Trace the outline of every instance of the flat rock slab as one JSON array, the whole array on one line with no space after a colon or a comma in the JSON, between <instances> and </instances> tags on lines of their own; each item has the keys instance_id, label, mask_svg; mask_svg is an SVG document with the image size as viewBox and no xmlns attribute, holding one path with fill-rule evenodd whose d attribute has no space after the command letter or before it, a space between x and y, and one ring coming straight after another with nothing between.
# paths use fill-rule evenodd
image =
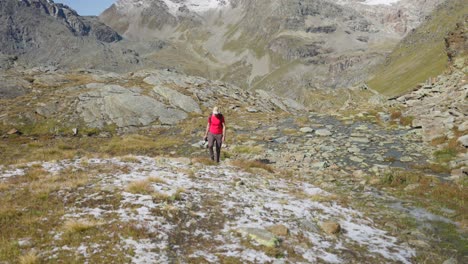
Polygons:
<instances>
[{"instance_id":1,"label":"flat rock slab","mask_svg":"<svg viewBox=\"0 0 468 264\"><path fill-rule=\"evenodd\" d=\"M170 104L190 113L191 112L200 113L202 112L199 106L195 101L194 99L179 92L173 89L162 86L157 86L153 88L154 92L168 100Z\"/></svg>"},{"instance_id":2,"label":"flat rock slab","mask_svg":"<svg viewBox=\"0 0 468 264\"><path fill-rule=\"evenodd\" d=\"M184 112L177 109L173 109L151 97L145 96L125 88L115 85L102 86L98 84L91 84L87 88L95 89L80 95L77 110L85 122L92 127L102 127L108 124L114 124L118 127L141 126L146 126L158 120L163 124L175 124L189 116Z\"/></svg>"},{"instance_id":3,"label":"flat rock slab","mask_svg":"<svg viewBox=\"0 0 468 264\"><path fill-rule=\"evenodd\" d=\"M277 237L273 234L270 232L266 230L258 228L246 228L242 227L244 228L239 228L237 231L241 234L247 236L258 243L264 246L269 247L275 247L279 245L279 241Z\"/></svg>"},{"instance_id":4,"label":"flat rock slab","mask_svg":"<svg viewBox=\"0 0 468 264\"><path fill-rule=\"evenodd\" d=\"M316 135L325 137L326 136L331 136L332 134L332 132L326 129L319 129L315 131L315 133Z\"/></svg>"}]
</instances>

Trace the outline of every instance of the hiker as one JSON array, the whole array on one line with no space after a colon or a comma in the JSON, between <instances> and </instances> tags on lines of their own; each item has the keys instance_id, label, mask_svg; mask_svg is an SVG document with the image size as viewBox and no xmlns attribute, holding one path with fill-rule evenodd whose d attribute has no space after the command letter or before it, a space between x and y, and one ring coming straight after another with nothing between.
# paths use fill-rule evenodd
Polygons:
<instances>
[{"instance_id":1,"label":"hiker","mask_svg":"<svg viewBox=\"0 0 468 264\"><path fill-rule=\"evenodd\" d=\"M221 148L222 144L225 140L225 135L226 128L225 121L224 117L219 110L218 107L214 107L212 113L208 119L208 123L206 129L205 138L204 136L205 141L208 140L208 148L210 152L210 159L219 163L220 161ZM214 145L216 148L216 157L213 149Z\"/></svg>"}]
</instances>

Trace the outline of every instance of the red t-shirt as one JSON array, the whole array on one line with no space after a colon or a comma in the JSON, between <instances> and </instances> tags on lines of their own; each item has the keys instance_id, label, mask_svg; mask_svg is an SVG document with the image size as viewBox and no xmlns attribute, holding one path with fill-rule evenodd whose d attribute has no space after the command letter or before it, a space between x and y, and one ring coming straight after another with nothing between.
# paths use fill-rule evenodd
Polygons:
<instances>
[{"instance_id":1,"label":"red t-shirt","mask_svg":"<svg viewBox=\"0 0 468 264\"><path fill-rule=\"evenodd\" d=\"M225 121L224 118L224 116L220 115L219 116L219 117L215 115L211 115L208 119L208 123L210 124L209 131L213 134L222 134L223 132L223 125Z\"/></svg>"}]
</instances>

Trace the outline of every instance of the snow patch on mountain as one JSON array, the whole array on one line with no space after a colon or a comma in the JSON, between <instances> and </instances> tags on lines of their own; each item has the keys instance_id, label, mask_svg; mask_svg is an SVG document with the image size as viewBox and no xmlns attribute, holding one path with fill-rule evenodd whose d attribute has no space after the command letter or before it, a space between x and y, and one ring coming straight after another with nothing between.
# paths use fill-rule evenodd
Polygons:
<instances>
[{"instance_id":1,"label":"snow patch on mountain","mask_svg":"<svg viewBox=\"0 0 468 264\"><path fill-rule=\"evenodd\" d=\"M175 15L179 10L182 7L187 7L190 11L198 13L202 13L213 9L218 9L226 5L226 1L224 0L187 0L183 1L167 0L163 0L164 3L168 6L170 13Z\"/></svg>"},{"instance_id":2,"label":"snow patch on mountain","mask_svg":"<svg viewBox=\"0 0 468 264\"><path fill-rule=\"evenodd\" d=\"M391 5L399 2L402 0L367 0L362 4L371 5Z\"/></svg>"}]
</instances>

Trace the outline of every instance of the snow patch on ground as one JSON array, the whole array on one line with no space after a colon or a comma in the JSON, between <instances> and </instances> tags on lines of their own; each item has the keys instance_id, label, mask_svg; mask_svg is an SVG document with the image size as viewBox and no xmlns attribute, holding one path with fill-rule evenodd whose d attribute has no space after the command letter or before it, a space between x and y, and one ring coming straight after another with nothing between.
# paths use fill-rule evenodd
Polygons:
<instances>
[{"instance_id":1,"label":"snow patch on ground","mask_svg":"<svg viewBox=\"0 0 468 264\"><path fill-rule=\"evenodd\" d=\"M237 258L245 262L264 263L276 261L275 259L258 250L244 246L240 237L234 234L241 228L254 228L265 229L272 225L283 224L290 230L290 235L285 238L285 243L293 245L294 250L304 261L311 262L342 263L340 250L351 250L356 247L365 248L364 256L405 263L409 263L415 252L396 238L379 229L360 212L350 208L345 208L332 201L322 202L314 201L313 197L332 195L317 187L306 183L247 173L228 165L214 166L206 166L199 164L193 164L187 159L133 157L135 162L124 161L118 158L45 162L41 166L51 174L59 174L61 170L78 169L86 170L86 166L94 166L115 167L117 171L107 172L94 176L100 179L87 188L98 191L82 198L76 206L68 208L63 221L68 219L93 218L99 221L115 221L123 223L131 223L151 234L152 239L136 239L129 237L121 237L123 250L130 250L135 254L127 256L135 263L171 262L170 255L176 255L186 260L190 258L202 258L211 263L218 262L220 256ZM132 182L145 180L154 177L164 180L150 183L155 192L173 196L178 189L184 188L182 199L169 202L156 199L151 195L130 193L125 188ZM114 190L110 193L119 193L121 198L117 209L101 204L95 207L85 206L88 202L105 200L106 196L100 190ZM338 237L331 237L320 230L318 223L331 220L338 222L344 231ZM0 167L0 179L24 175L24 170L20 169ZM92 246L85 243L72 250L85 257L89 255ZM189 241L197 241L197 243L173 244L171 237L182 234ZM172 219L177 213L183 212L186 222L179 222ZM315 246L311 247L299 241L299 235ZM222 215L222 222L218 223L214 220L216 215ZM191 254L183 255L190 248ZM194 174L186 173L193 170ZM167 215L161 214L163 210Z\"/></svg>"}]
</instances>

